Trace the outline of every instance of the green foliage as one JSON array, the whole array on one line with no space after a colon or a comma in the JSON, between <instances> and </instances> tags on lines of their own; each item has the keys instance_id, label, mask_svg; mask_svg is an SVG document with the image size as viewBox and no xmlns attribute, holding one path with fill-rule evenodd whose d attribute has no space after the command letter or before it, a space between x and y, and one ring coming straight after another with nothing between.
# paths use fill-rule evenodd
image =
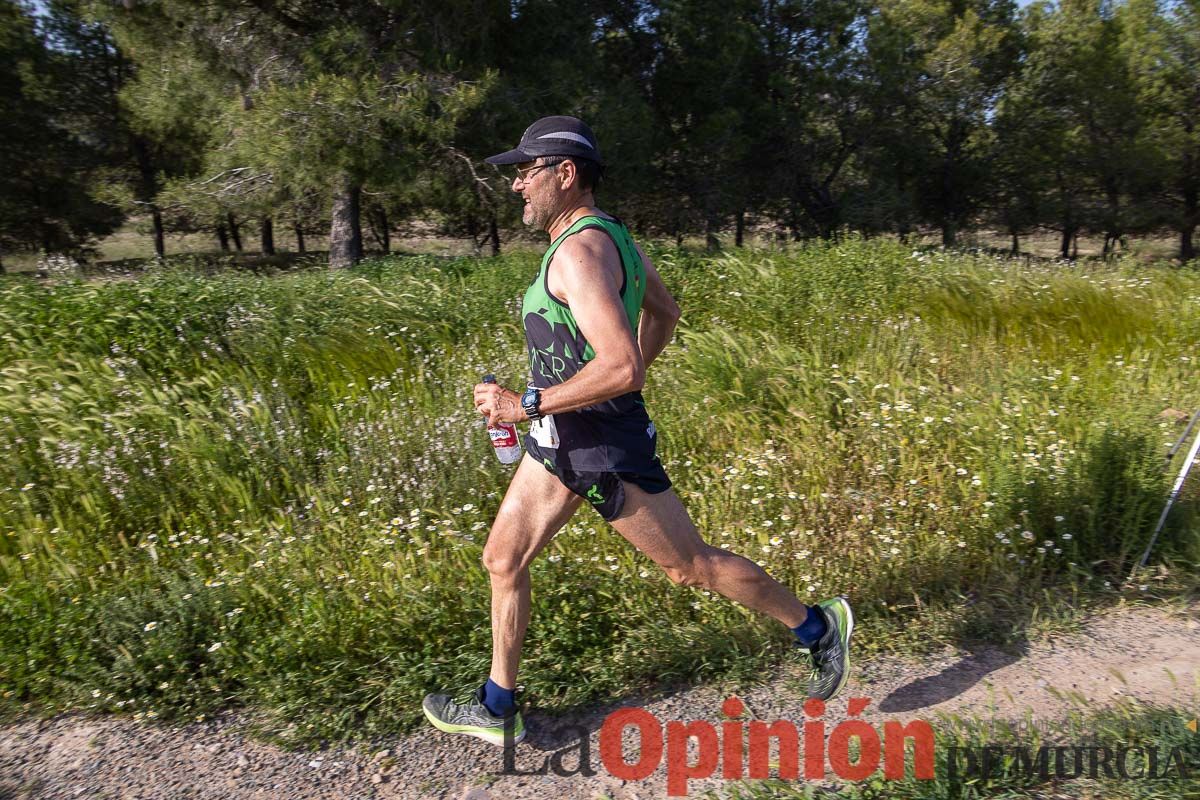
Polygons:
<instances>
[{"instance_id":1,"label":"green foliage","mask_svg":"<svg viewBox=\"0 0 1200 800\"><path fill-rule=\"evenodd\" d=\"M361 258L364 215L379 250L389 249L391 231L410 222L498 250L518 223L508 181L481 159L511 145L534 118L553 113L582 115L597 131L609 166L601 201L639 231L676 237L702 232L711 251L726 235L835 239L849 232L918 234L939 228L944 245L957 244L960 231L999 224L1020 252L1020 237L1045 228L1061 232L1061 256L1073 259L1079 234L1103 234L1108 257L1132 234L1178 231L1180 261L1192 259L1200 206L1200 121L1196 118L1198 26L1194 2L1078 0L1021 4L1006 0L819 0L804 3L624 0L551 2L284 3L279 0L133 3L51 0L36 32L31 11L9 4L3 94L16 111L1 124L15 169L0 177L4 247L71 249L113 226L119 213L146 216L163 252L162 232L212 230L221 238L241 219L304 233L327 232L331 264L341 266Z\"/></svg>"},{"instance_id":2,"label":"green foliage","mask_svg":"<svg viewBox=\"0 0 1200 800\"><path fill-rule=\"evenodd\" d=\"M1150 179L1145 164L1150 155L1139 138L1145 115L1138 102L1129 61L1120 44L1126 33L1119 18L1107 13L1102 2L1065 3L1053 13L1043 7L1032 7L1023 20L1028 55L1022 70L1008 86L998 113L999 146L1003 180L1001 213L1010 231L1019 233L1037 221L1053 221L1052 227L1062 231L1062 256L1067 259L1074 235L1082 228L1106 233L1105 251L1126 232L1146 229L1156 224L1144 195ZM1130 202L1142 206L1131 210Z\"/></svg>"},{"instance_id":3,"label":"green foliage","mask_svg":"<svg viewBox=\"0 0 1200 800\"><path fill-rule=\"evenodd\" d=\"M0 5L0 95L5 111L0 117L0 146L4 167L0 174L0 252L18 250L41 250L46 253L75 252L118 227L120 220L117 211L94 200L89 193L91 180L105 164L105 146L96 129L85 124L77 96L79 84L98 70L96 54L52 48L27 7L12 2Z\"/></svg>"},{"instance_id":4,"label":"green foliage","mask_svg":"<svg viewBox=\"0 0 1200 800\"><path fill-rule=\"evenodd\" d=\"M334 205L329 225L331 264L357 260L361 252L360 193L393 191L413 174L417 165L450 142L459 119L478 103L490 78L467 49L488 26L449 24L452 4L383 4L366 1L342 6L257 3L228 0L207 6L172 1L119 8L95 3L92 9L111 26L123 47L140 54L141 72L126 101L144 103L143 129L160 134L173 131L194 144L195 163L168 186L163 198L179 215L211 225L224 224L228 213L269 220L278 215L305 229ZM182 83L195 106L180 106L176 91ZM167 28L188 32L183 38L165 39L161 34ZM498 13L498 4L483 4L474 10ZM449 70L467 65L465 80Z\"/></svg>"},{"instance_id":5,"label":"green foliage","mask_svg":"<svg viewBox=\"0 0 1200 800\"><path fill-rule=\"evenodd\" d=\"M1139 103L1147 120L1140 140L1146 151L1147 166L1157 170L1155 185L1158 189L1168 220L1181 234L1180 259L1185 262L1196 256L1192 238L1196 225L1200 223L1200 117L1195 100L1200 87L1200 71L1196 66L1200 51L1200 11L1194 2L1158 3L1147 0L1131 0L1121 11L1120 17L1128 32L1121 45L1130 63Z\"/></svg>"},{"instance_id":6,"label":"green foliage","mask_svg":"<svg viewBox=\"0 0 1200 800\"><path fill-rule=\"evenodd\" d=\"M1014 72L1018 50L1011 2L949 2L942 0L897 0L881 4L881 13L872 21L885 45L880 54L894 87L903 97L903 129L895 130L887 150L897 158L912 162L907 171L917 186L922 218L940 227L944 245L956 244L957 230L966 226L988 196L988 166L993 153L992 132L989 121L1006 78Z\"/></svg>"}]
</instances>

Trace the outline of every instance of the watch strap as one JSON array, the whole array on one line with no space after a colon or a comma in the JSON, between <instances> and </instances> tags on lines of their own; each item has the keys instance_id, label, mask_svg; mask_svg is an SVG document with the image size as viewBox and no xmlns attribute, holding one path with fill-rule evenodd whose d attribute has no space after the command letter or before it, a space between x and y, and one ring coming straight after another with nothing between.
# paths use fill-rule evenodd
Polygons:
<instances>
[{"instance_id":1,"label":"watch strap","mask_svg":"<svg viewBox=\"0 0 1200 800\"><path fill-rule=\"evenodd\" d=\"M542 417L540 410L541 394L541 390L535 387L528 387L521 399L521 404L530 420L536 420Z\"/></svg>"}]
</instances>

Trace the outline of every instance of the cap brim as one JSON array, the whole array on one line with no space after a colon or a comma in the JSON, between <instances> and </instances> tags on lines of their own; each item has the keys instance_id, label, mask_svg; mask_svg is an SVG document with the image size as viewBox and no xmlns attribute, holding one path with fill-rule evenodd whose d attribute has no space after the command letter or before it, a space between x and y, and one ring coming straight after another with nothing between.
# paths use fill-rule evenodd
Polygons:
<instances>
[{"instance_id":1,"label":"cap brim","mask_svg":"<svg viewBox=\"0 0 1200 800\"><path fill-rule=\"evenodd\" d=\"M514 149L500 154L489 157L485 159L486 163L497 165L511 165L536 160L536 156L528 154L517 149Z\"/></svg>"}]
</instances>

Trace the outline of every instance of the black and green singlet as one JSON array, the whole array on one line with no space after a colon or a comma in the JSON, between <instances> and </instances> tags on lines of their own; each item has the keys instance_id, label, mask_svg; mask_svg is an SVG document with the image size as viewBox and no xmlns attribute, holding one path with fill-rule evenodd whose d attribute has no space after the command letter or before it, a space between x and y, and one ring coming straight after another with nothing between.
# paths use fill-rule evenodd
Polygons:
<instances>
[{"instance_id":1,"label":"black and green singlet","mask_svg":"<svg viewBox=\"0 0 1200 800\"><path fill-rule=\"evenodd\" d=\"M543 389L567 381L595 357L595 352L579 328L570 307L551 293L548 284L549 267L557 250L568 237L587 229L600 229L610 237L620 254L623 272L620 296L635 340L646 284L644 264L625 225L616 219L592 215L579 218L554 240L544 255L538 274L524 295L522 310L532 384ZM558 466L570 470L636 470L654 458L656 436L639 391L634 391L576 411L553 415L561 443L555 455Z\"/></svg>"}]
</instances>

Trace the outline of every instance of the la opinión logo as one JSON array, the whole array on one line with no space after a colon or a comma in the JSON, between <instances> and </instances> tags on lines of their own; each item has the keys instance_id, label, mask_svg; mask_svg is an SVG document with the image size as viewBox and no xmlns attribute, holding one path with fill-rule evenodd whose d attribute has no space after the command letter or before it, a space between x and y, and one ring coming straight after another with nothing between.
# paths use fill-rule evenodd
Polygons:
<instances>
[{"instance_id":1,"label":"la opini\u00f3n logo","mask_svg":"<svg viewBox=\"0 0 1200 800\"><path fill-rule=\"evenodd\" d=\"M1099 745L1042 746L1035 749L1025 746L1005 746L993 744L975 748L949 747L947 751L947 776L952 782L959 777L983 779L1019 775L1027 779L1037 778L1041 780L1070 780L1087 777L1093 780L1191 779L1194 766L1189 764L1184 747L1174 747L1164 752L1157 746L1124 745L1113 748Z\"/></svg>"},{"instance_id":2,"label":"la opini\u00f3n logo","mask_svg":"<svg viewBox=\"0 0 1200 800\"><path fill-rule=\"evenodd\" d=\"M882 732L859 717L871 701L866 698L850 698L848 705L849 718L826 732L824 701L810 698L803 706L807 720L800 726L791 721L742 721L746 706L738 697L729 697L721 706L725 720L715 724L704 720L662 722L644 708L626 707L607 715L599 731L600 763L614 777L632 782L646 779L665 763L668 797L687 796L689 781L718 776L726 780L770 778L774 766L780 779L799 780L802 760L805 780L823 780L828 768L843 780L862 781L876 774L882 765L884 777L892 781L905 778L907 743L912 742L913 776L923 780L934 779L935 736L931 725L924 720L883 722ZM516 768L514 747L505 747L503 774L596 775L591 763L589 732L581 726L571 726L556 733L574 735L575 742L545 758L539 768L523 772ZM637 734L636 761L627 761L622 742L627 731ZM770 762L773 743L778 753L777 765ZM567 766L567 755L575 755L573 768ZM689 758L690 746L696 757Z\"/></svg>"}]
</instances>

